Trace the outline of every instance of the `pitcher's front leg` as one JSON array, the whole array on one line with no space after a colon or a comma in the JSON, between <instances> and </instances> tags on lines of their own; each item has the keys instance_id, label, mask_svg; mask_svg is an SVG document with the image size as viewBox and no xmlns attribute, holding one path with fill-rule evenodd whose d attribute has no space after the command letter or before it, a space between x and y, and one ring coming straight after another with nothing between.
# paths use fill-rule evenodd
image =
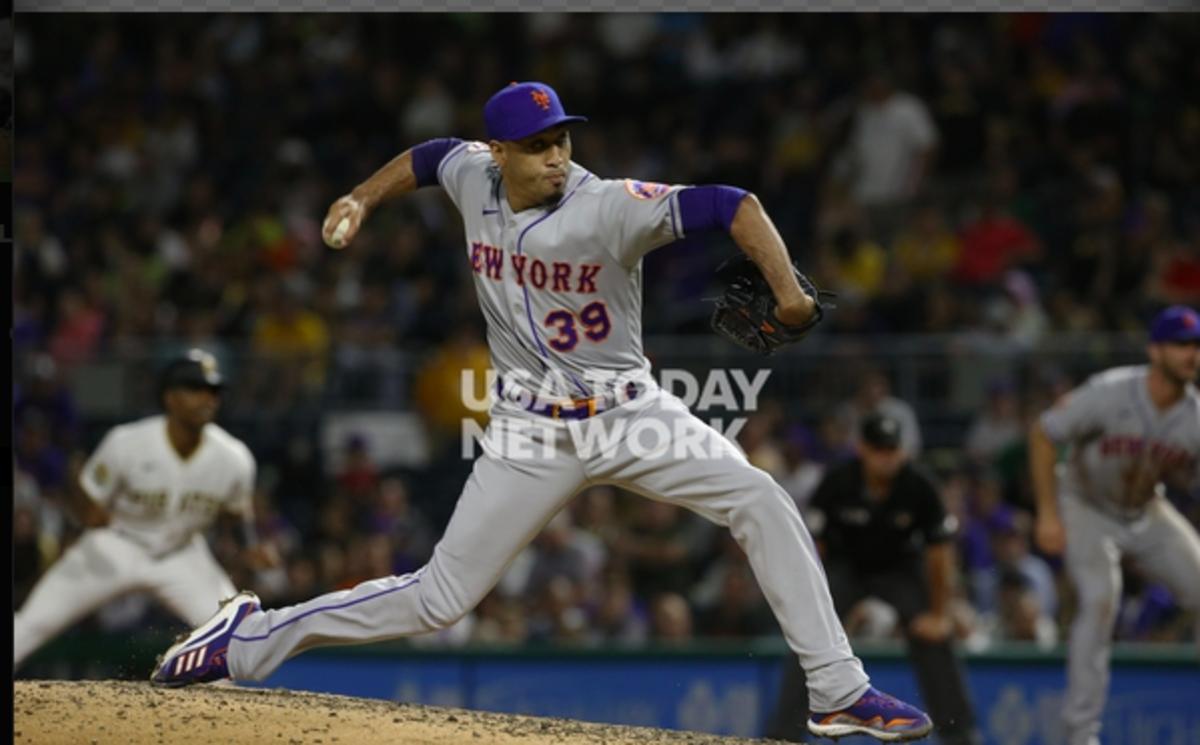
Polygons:
<instances>
[{"instance_id":1,"label":"pitcher's front leg","mask_svg":"<svg viewBox=\"0 0 1200 745\"><path fill-rule=\"evenodd\" d=\"M295 606L253 613L241 622L229 645L228 672L234 680L263 680L287 659L312 647L375 642L433 631L451 625L472 610L495 585L518 552L527 545L584 482L579 461L565 455L528 461L511 461L484 454L476 462L449 523L428 564L412 574L371 579L347 591L330 593Z\"/></svg>"}]
</instances>

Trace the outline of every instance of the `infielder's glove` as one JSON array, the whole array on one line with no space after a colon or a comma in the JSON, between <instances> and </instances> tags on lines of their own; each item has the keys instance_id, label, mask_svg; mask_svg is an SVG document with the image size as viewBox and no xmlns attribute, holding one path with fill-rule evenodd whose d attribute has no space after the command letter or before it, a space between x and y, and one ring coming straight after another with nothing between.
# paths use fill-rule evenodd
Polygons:
<instances>
[{"instance_id":1,"label":"infielder's glove","mask_svg":"<svg viewBox=\"0 0 1200 745\"><path fill-rule=\"evenodd\" d=\"M717 276L726 286L724 294L716 299L716 306L710 323L715 332L748 350L764 355L772 354L781 347L798 341L822 321L825 308L833 308L834 293L818 290L812 281L793 264L793 271L801 287L814 301L814 313L805 323L795 326L787 326L780 322L773 312L777 304L772 290L756 264L742 253L725 261L717 268Z\"/></svg>"}]
</instances>

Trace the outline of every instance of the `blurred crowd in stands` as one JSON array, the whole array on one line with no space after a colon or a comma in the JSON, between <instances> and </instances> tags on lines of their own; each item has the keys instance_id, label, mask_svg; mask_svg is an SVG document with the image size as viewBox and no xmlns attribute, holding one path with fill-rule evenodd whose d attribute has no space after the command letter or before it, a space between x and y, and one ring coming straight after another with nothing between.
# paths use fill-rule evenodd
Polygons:
<instances>
[{"instance_id":1,"label":"blurred crowd in stands","mask_svg":"<svg viewBox=\"0 0 1200 745\"><path fill-rule=\"evenodd\" d=\"M259 518L287 561L276 571L235 577L275 605L421 565L440 532L465 473L456 452L459 370L488 367L457 214L436 188L378 212L348 251L329 251L318 231L328 203L409 145L440 135L482 139L481 105L509 80L540 79L556 86L568 109L592 119L572 131L576 161L603 177L738 185L758 193L800 263L840 297L823 336L975 333L1013 354L1036 355L1046 339L1072 332L1142 332L1149 313L1167 303L1200 302L1200 16L1099 14L837 15L556 14L431 15L21 16L12 44L17 76L13 325L16 465L14 518L16 603L78 529L61 508L64 485L105 427L146 411L80 407L80 376L96 376L115 360L154 366L189 345L214 351L232 379L222 419L253 447L260 463ZM581 494L517 560L493 594L441 641L624 643L779 634L737 544L692 514L602 486ZM1023 448L1028 419L1061 391L997 378L961 440L923 453L921 411L903 410L908 447L936 471L961 528L963 638L979 648L1005 638L1055 644L1071 608L1060 565L1032 553ZM801 425L784 404L755 413L739 437L750 458L778 478L802 508L825 467L847 455L862 407L905 407L882 376L864 375L859 390ZM658 302L643 324L649 335L706 333L712 270L735 247L725 238L688 239L648 257L645 280ZM363 435L347 437L336 464L321 454L316 424L327 406L416 411L426 423L443 476L376 465ZM1180 639L1186 626L1167 592L1129 570L1117 634L1124 640ZM849 623L856 635L893 636L887 609L867 605ZM158 613L133 599L101 612L95 623L120 627ZM418 360L405 376L383 374L398 349ZM231 536L216 536L218 551L233 557ZM1196 502L1180 504L1198 522Z\"/></svg>"}]
</instances>

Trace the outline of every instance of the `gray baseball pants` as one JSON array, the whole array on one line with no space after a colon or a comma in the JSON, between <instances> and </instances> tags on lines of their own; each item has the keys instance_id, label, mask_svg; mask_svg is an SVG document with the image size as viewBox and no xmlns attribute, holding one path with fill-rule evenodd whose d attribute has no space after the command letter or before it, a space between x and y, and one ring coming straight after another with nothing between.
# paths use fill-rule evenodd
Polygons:
<instances>
[{"instance_id":1,"label":"gray baseball pants","mask_svg":"<svg viewBox=\"0 0 1200 745\"><path fill-rule=\"evenodd\" d=\"M1097 740L1110 677L1110 660L1113 632L1121 595L1121 557L1128 554L1148 576L1167 585L1183 607L1200 612L1200 537L1178 510L1162 497L1154 498L1141 518L1128 522L1112 517L1074 495L1064 493L1060 498L1062 517L1067 533L1066 566L1077 593L1077 609L1068 644L1068 684L1064 712L1069 745L1093 745ZM1200 641L1200 621L1196 637Z\"/></svg>"},{"instance_id":2,"label":"gray baseball pants","mask_svg":"<svg viewBox=\"0 0 1200 745\"><path fill-rule=\"evenodd\" d=\"M746 555L789 644L805 668L813 711L832 711L851 705L868 688L868 677L850 647L834 607L814 543L789 495L765 472L751 465L725 437L693 415L679 399L657 388L644 397L580 421L551 420L498 403L482 443L484 452L476 461L448 525L428 564L412 574L379 578L290 607L250 614L238 627L226 658L234 680L263 680L288 658L314 647L380 641L433 631L450 625L473 609L498 581L515 556L578 491L593 483L613 484L651 498L683 506L730 530ZM589 432L619 433L608 441L586 440Z\"/></svg>"}]
</instances>

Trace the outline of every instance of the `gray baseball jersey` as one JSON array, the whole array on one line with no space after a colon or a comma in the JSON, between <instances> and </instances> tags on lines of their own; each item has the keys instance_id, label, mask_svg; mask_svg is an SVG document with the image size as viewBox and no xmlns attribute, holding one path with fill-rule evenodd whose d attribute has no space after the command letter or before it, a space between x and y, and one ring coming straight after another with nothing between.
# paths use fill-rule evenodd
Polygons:
<instances>
[{"instance_id":1,"label":"gray baseball jersey","mask_svg":"<svg viewBox=\"0 0 1200 745\"><path fill-rule=\"evenodd\" d=\"M1052 440L1071 443L1072 449L1069 461L1060 471L1060 487L1110 514L1131 519L1138 516L1152 497L1163 494L1163 477L1173 478L1194 487L1200 480L1200 393L1190 384L1184 397L1167 411L1158 411L1148 395L1146 365L1114 368L1095 375L1042 416L1042 426Z\"/></svg>"},{"instance_id":2,"label":"gray baseball jersey","mask_svg":"<svg viewBox=\"0 0 1200 745\"><path fill-rule=\"evenodd\" d=\"M461 213L466 231L468 256L479 301L488 325L488 339L494 370L503 377L530 376L526 387L536 390L545 382L545 392L564 397L584 397L601 393L605 375L627 379L633 371L649 374L650 366L643 353L641 331L643 254L683 236L678 207L678 187L637 181L600 179L576 163L570 164L565 192L556 209L512 212L486 143L465 141L446 154L438 169L438 179Z\"/></svg>"},{"instance_id":3,"label":"gray baseball jersey","mask_svg":"<svg viewBox=\"0 0 1200 745\"><path fill-rule=\"evenodd\" d=\"M361 642L425 633L450 625L467 613L493 588L515 556L582 487L602 482L687 508L730 530L745 552L788 641L806 668L813 711L831 712L853 703L870 685L836 615L816 549L790 496L766 473L752 466L734 444L653 383L641 344L641 259L647 252L682 236L677 186L600 179L572 162L563 196L555 206L513 213L486 144L467 142L452 148L441 161L437 178L461 211L478 298L487 322L493 366L502 378L527 376L511 385L561 406L576 399L616 395L616 405L590 405L588 418L569 422L498 395L479 456L429 564L411 575L379 578L299 605L246 615L231 638L226 661L233 679L263 679L291 655L320 644ZM639 383L640 392L620 401L623 382ZM657 445L643 449L640 434L658 432Z\"/></svg>"},{"instance_id":4,"label":"gray baseball jersey","mask_svg":"<svg viewBox=\"0 0 1200 745\"><path fill-rule=\"evenodd\" d=\"M1200 536L1163 495L1165 478L1195 489L1200 458L1200 396L1191 384L1182 400L1160 412L1149 397L1146 365L1113 368L1097 374L1042 416L1041 424L1052 440L1071 443L1070 459L1059 468L1059 499L1067 538L1066 567L1077 593L1077 608L1068 643L1068 686L1063 709L1069 745L1093 745L1097 741L1110 673L1109 663L1114 625L1121 598L1121 558L1131 557L1147 576L1170 587L1183 607L1200 610Z\"/></svg>"}]
</instances>

